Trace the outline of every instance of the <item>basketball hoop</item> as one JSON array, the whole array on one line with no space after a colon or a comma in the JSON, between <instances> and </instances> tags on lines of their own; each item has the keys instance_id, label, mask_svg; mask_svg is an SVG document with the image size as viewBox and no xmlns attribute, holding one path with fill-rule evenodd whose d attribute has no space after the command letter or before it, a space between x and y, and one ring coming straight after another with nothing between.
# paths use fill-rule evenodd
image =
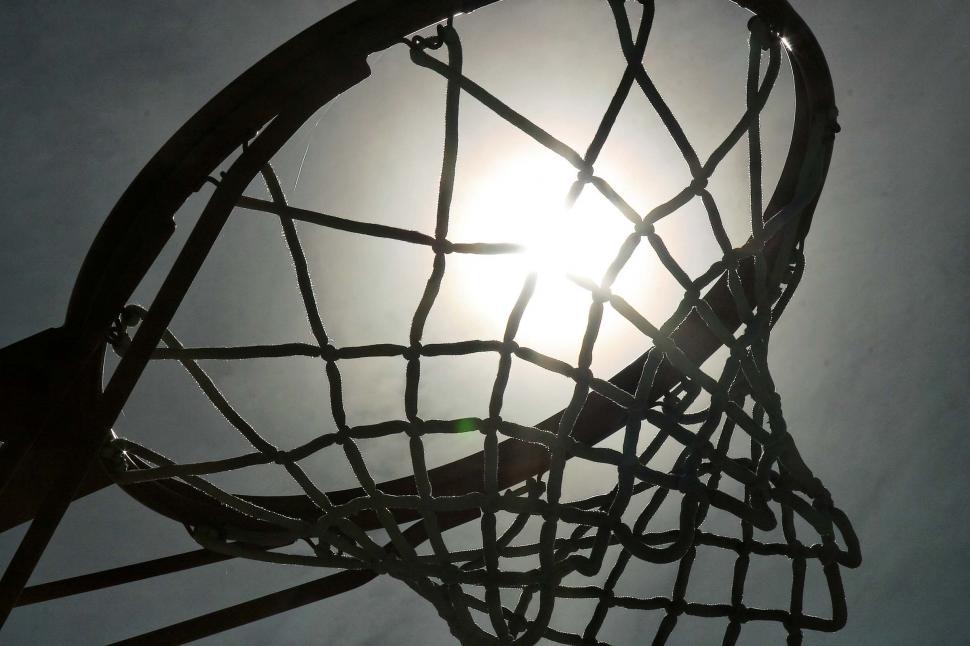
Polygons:
<instances>
[{"instance_id":1,"label":"basketball hoop","mask_svg":"<svg viewBox=\"0 0 970 646\"><path fill-rule=\"evenodd\" d=\"M643 62L654 18L654 2L645 2L634 26L621 0L607 1L626 67L584 153L578 151L466 74L461 26L491 1L430 0L395 2L359 0L287 42L220 93L170 139L125 192L95 240L73 292L65 324L0 351L3 384L24 393L10 408L0 458L4 529L34 519L0 586L0 617L15 607L235 557L340 570L322 579L133 638L130 642L186 642L343 592L384 574L398 579L432 604L459 642L470 644L599 644L599 632L612 608L663 613L653 643L664 643L684 615L721 619L725 644L734 644L746 622L780 622L793 643L801 643L802 631L836 631L847 622L840 568L860 565L860 549L849 520L800 456L768 366L768 340L805 270L804 242L826 174L837 124L832 85L825 60L811 32L785 0L736 0L750 12L745 108L706 159L698 153ZM570 276L571 285L588 299L586 323L576 359L568 362L521 343L517 335L536 288L538 274L528 271L499 338L428 342L424 332L453 255L512 257L524 251L517 241L463 241L450 237L463 101L474 101L576 172L565 198L568 208L592 191L625 220L626 234L601 277ZM314 211L290 204L273 162L282 147L322 108L369 76L367 56L404 43L413 64L444 82L444 147L433 233ZM191 348L179 340L173 318L227 221L237 210L277 217L293 267L313 342ZM420 249L432 267L411 319L407 342L341 345L329 334L296 222ZM28 578L71 499L116 483L139 502L185 526L201 550L25 589ZM177 362L252 450L183 464L112 430L146 368L159 362ZM278 446L244 418L200 362L311 358L324 363L334 429L296 446ZM665 128L691 178L645 211L636 209L595 165L631 92L641 94ZM496 356L487 414L425 420L419 400L423 360ZM342 368L352 361L391 357L405 365L404 418L354 425L345 410ZM777 80L785 53L791 64L795 89L794 131L779 181L767 201L762 194L761 115ZM657 322L613 288L636 249L648 249L683 294L672 316ZM507 419L503 408L513 364L521 361L569 381L573 394L544 421ZM747 143L751 234L741 245L731 241L708 181L731 150ZM702 205L720 253L700 275L689 275L657 229L694 200ZM190 195L211 190L207 204L149 308L128 301L174 232L173 216ZM783 608L755 608L743 602L749 562L760 556L784 556L792 561L792 597ZM728 552L736 559L729 597L718 603L691 602L686 596L695 556L706 549ZM644 343L616 375L600 375L593 370L593 355L607 310L634 328ZM220 473L277 464L302 491L297 495L233 493L211 481ZM668 596L638 597L617 593L617 583L631 562L678 565L676 583ZM413 473L379 483L357 444L392 437L406 437ZM612 469L616 477L605 492L574 501L563 496L567 462ZM300 462L325 451L345 459L360 486L326 492ZM446 464L428 467L426 440L458 432L480 434L484 448ZM823 571L832 613L824 619L805 612L803 600L809 563ZM587 599L591 616L581 635L557 629L553 609L564 599ZM449 547L446 532L477 519L481 546ZM737 536L710 531L703 524L712 512L737 521ZM102 361L108 348L121 358L102 392ZM678 447L671 469L650 466L663 446ZM664 501L676 501L676 527L657 526ZM770 543L755 536L780 526L784 540ZM255 181L264 185L268 200L246 193ZM732 453L732 437L746 441L746 454ZM623 439L617 449L603 444L614 433ZM725 357L712 372L709 363L721 349Z\"/></svg>"}]
</instances>

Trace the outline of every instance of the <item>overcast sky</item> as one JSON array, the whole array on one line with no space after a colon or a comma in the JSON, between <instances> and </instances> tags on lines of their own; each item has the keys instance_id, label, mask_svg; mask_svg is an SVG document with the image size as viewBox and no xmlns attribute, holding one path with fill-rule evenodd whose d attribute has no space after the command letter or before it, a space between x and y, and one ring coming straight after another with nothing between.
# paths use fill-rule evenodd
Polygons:
<instances>
[{"instance_id":1,"label":"overcast sky","mask_svg":"<svg viewBox=\"0 0 970 646\"><path fill-rule=\"evenodd\" d=\"M832 69L842 130L807 245L807 273L770 344L773 374L800 451L854 523L863 546L863 567L843 572L849 608L849 626L834 635L807 633L807 644L962 644L970 641L966 620L970 533L964 490L970 484L967 393L970 376L968 283L967 123L970 11L959 1L841 3L800 0L792 2L818 37ZM138 171L173 132L214 94L267 53L344 2L4 2L0 7L0 108L4 125L1 161L0 346L61 323L77 270L107 213ZM440 154L441 85L399 48L372 62L376 91L362 88L303 129L276 162L293 203L364 219L379 211L398 226L413 216L428 231ZM96 643L119 639L317 577L318 571L238 561L14 611L2 635L5 643ZM273 219L249 214L217 249L186 303L205 318L178 315L174 331L197 343L309 341L295 291L266 291L291 269ZM342 596L215 637L207 643L451 643L445 627L430 605L396 582L379 580ZM69 576L194 548L181 527L144 509L117 490L105 490L71 507L33 582ZM308 250L319 244L316 284L331 295L340 313L331 330L344 344L373 342L392 328L404 336L416 300L385 299L379 326L351 314L390 292L418 294L427 274L398 272L413 261L406 251L386 257L382 266L357 261L357 249L307 231ZM691 99L700 88L743 88L744 32L733 43L708 36L699 25L688 35L658 31L657 46L686 53L676 61L696 75L681 89L673 75L661 78L700 124L694 131L705 150L707 133L724 130ZM119 430L187 461L240 446L235 438L160 433L159 428L181 428L193 414L168 405L185 380L174 370L154 376L162 390L140 389ZM287 430L307 428L319 409L311 393L326 383L315 371L262 373L278 396L252 391L249 372L212 368L245 403L252 422L273 425L285 407ZM495 277L479 268L455 266L466 282L443 294L445 319L429 319L429 335L500 337L505 296L487 291ZM492 34L470 30L466 43L469 74L496 84L542 123L571 128L559 114L570 79L557 77L546 92L532 92L472 53L487 52ZM401 378L374 379L382 365L346 376L356 424L399 415L397 402ZM596 67L620 64L617 53L583 56L598 23L581 21L571 47L529 60L537 74L563 63L599 79ZM503 175L485 162L492 131L483 125L462 140L470 174L515 184L517 171ZM457 383L470 393L475 363L428 370L431 388ZM570 335L537 318L530 333L554 354L571 352ZM654 188L622 176L626 150L613 149L618 182L639 206L655 198ZM481 414L482 401L427 398L436 415ZM530 23L509 20L505 56L527 55ZM600 107L574 104L583 127L562 135L581 150ZM527 380L508 405L526 417L546 387ZM264 288L259 316L243 317L237 296L254 286ZM418 97L432 108L406 128L398 118ZM605 373L625 363L617 341L601 355ZM263 249L265 239L276 245L247 269L237 249ZM0 536L0 560L13 553L24 527ZM395 460L376 458L375 478L402 475ZM537 162L512 138L501 143L526 167ZM471 207L488 188L470 183L456 195ZM357 190L361 176L385 178L384 193ZM766 114L766 133L771 133L786 106L784 100ZM347 485L346 474L327 473L326 489ZM749 643L784 635L745 629ZM691 10L728 4L708 0L674 15L685 21ZM369 303L345 286L373 286ZM471 219L465 240L488 237ZM602 99L615 81L610 76L591 92ZM392 155L387 154L386 132L397 132ZM449 445L434 455L444 462L455 448ZM382 271L399 281L374 284ZM423 160L399 171L408 155ZM545 34L571 29L556 23ZM729 206L742 198L724 192ZM230 338L205 336L216 329Z\"/></svg>"}]
</instances>

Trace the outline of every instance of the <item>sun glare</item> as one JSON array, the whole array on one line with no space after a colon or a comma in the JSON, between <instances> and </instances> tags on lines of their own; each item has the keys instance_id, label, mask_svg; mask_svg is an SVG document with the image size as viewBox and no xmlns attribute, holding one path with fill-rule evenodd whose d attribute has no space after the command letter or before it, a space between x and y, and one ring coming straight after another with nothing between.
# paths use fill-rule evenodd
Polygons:
<instances>
[{"instance_id":1,"label":"sun glare","mask_svg":"<svg viewBox=\"0 0 970 646\"><path fill-rule=\"evenodd\" d=\"M521 245L526 249L515 261L519 266L551 278L558 277L578 276L598 281L615 256L622 241L630 231L630 224L592 187L588 185L573 205L567 205L567 196L576 176L575 170L565 164L553 164L546 161L524 159L509 163L505 163L482 174L464 207L467 225L461 232L470 239L509 242Z\"/></svg>"},{"instance_id":2,"label":"sun glare","mask_svg":"<svg viewBox=\"0 0 970 646\"><path fill-rule=\"evenodd\" d=\"M496 257L477 265L477 275L465 275L468 288L476 293L475 306L481 316L500 326L505 322L526 277L534 272L538 278L536 292L527 309L525 327L544 330L545 342L561 345L568 356L567 347L581 337L589 303L589 294L569 278L578 276L599 283L632 228L616 209L591 186L587 185L573 205L565 204L576 175L575 169L565 163L545 157L504 160L474 173L476 181L457 197L452 211L454 218L450 239L465 241L514 243L523 247L523 252ZM576 320L577 330L565 324L567 320Z\"/></svg>"}]
</instances>

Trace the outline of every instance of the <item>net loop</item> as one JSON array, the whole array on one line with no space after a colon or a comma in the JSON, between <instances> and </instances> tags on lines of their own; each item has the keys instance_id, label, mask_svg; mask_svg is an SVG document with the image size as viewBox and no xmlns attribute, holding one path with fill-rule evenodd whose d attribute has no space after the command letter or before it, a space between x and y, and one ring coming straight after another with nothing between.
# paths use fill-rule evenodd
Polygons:
<instances>
[{"instance_id":1,"label":"net loop","mask_svg":"<svg viewBox=\"0 0 970 646\"><path fill-rule=\"evenodd\" d=\"M779 34L760 16L756 15L749 20L748 25L751 35L752 45L763 51L767 51L779 41Z\"/></svg>"},{"instance_id":2,"label":"net loop","mask_svg":"<svg viewBox=\"0 0 970 646\"><path fill-rule=\"evenodd\" d=\"M446 43L446 29L450 29L452 24L451 18L448 19L447 27L438 24L436 27L437 32L435 36L428 37L419 35L416 35L409 39L405 39L404 42L413 48L423 50L438 50Z\"/></svg>"}]
</instances>

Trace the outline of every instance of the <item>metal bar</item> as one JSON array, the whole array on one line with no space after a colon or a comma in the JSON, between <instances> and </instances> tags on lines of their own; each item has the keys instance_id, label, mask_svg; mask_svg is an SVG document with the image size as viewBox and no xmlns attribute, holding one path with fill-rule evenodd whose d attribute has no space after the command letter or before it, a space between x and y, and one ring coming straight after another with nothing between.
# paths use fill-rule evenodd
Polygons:
<instances>
[{"instance_id":1,"label":"metal bar","mask_svg":"<svg viewBox=\"0 0 970 646\"><path fill-rule=\"evenodd\" d=\"M0 627L2 627L10 613L72 500L84 476L96 458L101 439L100 434L91 433L89 429L75 429L81 431L75 434L76 442L70 443L65 441L58 447L51 447L50 455L55 458L51 465L53 475L47 492L36 516L0 580ZM46 437L48 441L66 439L57 432L57 438Z\"/></svg>"},{"instance_id":2,"label":"metal bar","mask_svg":"<svg viewBox=\"0 0 970 646\"><path fill-rule=\"evenodd\" d=\"M16 605L23 606L115 586L198 567L234 558L233 556L221 554L204 549L192 551L114 568L98 572L27 587L23 591Z\"/></svg>"},{"instance_id":3,"label":"metal bar","mask_svg":"<svg viewBox=\"0 0 970 646\"><path fill-rule=\"evenodd\" d=\"M33 437L17 437L4 443L0 449L0 500L3 500L8 485L13 479L14 475L23 462L33 444ZM0 519L0 532L4 531L3 520L7 517L5 513Z\"/></svg>"},{"instance_id":4,"label":"metal bar","mask_svg":"<svg viewBox=\"0 0 970 646\"><path fill-rule=\"evenodd\" d=\"M338 573L203 615L115 643L114 646L129 646L155 644L185 643L219 633L309 604L356 588L368 582L377 576L375 572L367 570L351 570ZM479 509L443 513L439 519L441 529L445 530L462 524L479 516ZM429 538L423 521L412 525L402 532L411 546L417 546ZM384 549L389 552L396 553L393 544L387 544Z\"/></svg>"},{"instance_id":5,"label":"metal bar","mask_svg":"<svg viewBox=\"0 0 970 646\"><path fill-rule=\"evenodd\" d=\"M48 459L41 463L36 479L37 500L42 500L32 523L0 580L0 627L3 626L84 478L94 463L106 433L104 429L96 425L96 399L100 391L103 350L103 344L88 352L75 354L74 370L63 370L57 377L57 384L67 384L60 397L52 398L48 409L33 411L37 415L39 430L35 437L32 450Z\"/></svg>"},{"instance_id":6,"label":"metal bar","mask_svg":"<svg viewBox=\"0 0 970 646\"><path fill-rule=\"evenodd\" d=\"M15 456L6 456L7 444L0 451L0 533L33 519L42 503L45 489L38 486L39 474L47 473L50 468L50 457L34 442L28 440L15 468L11 464ZM101 467L95 464L88 470L74 496L75 500L112 485L112 481ZM11 443L10 450L15 453L17 447Z\"/></svg>"},{"instance_id":7,"label":"metal bar","mask_svg":"<svg viewBox=\"0 0 970 646\"><path fill-rule=\"evenodd\" d=\"M134 646L138 645L186 643L266 618L354 589L376 577L377 573L361 570L353 570L338 573L209 613L144 634L117 642L113 646Z\"/></svg>"}]
</instances>

